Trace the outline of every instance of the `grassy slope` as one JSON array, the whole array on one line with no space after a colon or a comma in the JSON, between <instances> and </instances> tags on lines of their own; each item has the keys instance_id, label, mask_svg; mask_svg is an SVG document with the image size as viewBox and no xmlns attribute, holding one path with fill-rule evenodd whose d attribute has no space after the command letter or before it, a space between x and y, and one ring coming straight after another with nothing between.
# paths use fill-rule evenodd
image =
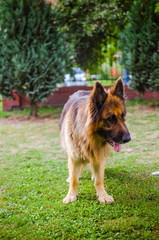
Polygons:
<instances>
[{"instance_id":1,"label":"grassy slope","mask_svg":"<svg viewBox=\"0 0 159 240\"><path fill-rule=\"evenodd\" d=\"M2 124L0 130L0 167L1 171L0 178L0 239L43 239L123 239L157 239L159 233L158 228L159 211L158 196L158 177L151 176L152 172L157 170L159 152L158 148L159 144L159 126L158 121L159 115L159 111L148 110L142 106L128 106L128 124L132 137L132 141L124 146L120 153L112 152L106 163L105 178L105 186L109 194L114 197L115 203L111 205L99 204L97 200L90 172L84 171L80 180L78 201L66 205L61 202L68 190L68 184L65 182L68 176L67 163L67 156L61 149L58 128L58 118L49 120L45 119L37 121L28 121L20 122L12 121L7 124Z\"/></svg>"}]
</instances>

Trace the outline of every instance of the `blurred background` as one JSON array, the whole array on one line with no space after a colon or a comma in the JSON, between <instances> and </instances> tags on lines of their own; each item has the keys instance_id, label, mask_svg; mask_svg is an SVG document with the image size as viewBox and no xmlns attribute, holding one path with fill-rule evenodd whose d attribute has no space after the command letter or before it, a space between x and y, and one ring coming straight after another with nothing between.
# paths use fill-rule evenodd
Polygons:
<instances>
[{"instance_id":1,"label":"blurred background","mask_svg":"<svg viewBox=\"0 0 159 240\"><path fill-rule=\"evenodd\" d=\"M132 93L134 97L128 95L128 99L132 100L136 97L143 98L146 91L157 92L159 88L159 4L157 0L142 0L132 1L120 0L116 1L110 0L90 1L78 0L33 0L0 0L0 93L4 100L3 105L3 110L11 110L14 108L24 108L30 106L31 110L30 115L37 115L37 106L44 101L45 105L59 106L59 98L49 101L48 99L56 90L61 88L60 92L61 96L61 106L64 104L70 94L79 89L88 89L93 86L94 82L98 80L105 86L111 86L118 77L121 76L127 88L137 91ZM152 99L154 98L153 93L150 94ZM61 87L68 87L67 90ZM63 96L68 92L67 97ZM159 97L155 94L155 99Z\"/></svg>"}]
</instances>

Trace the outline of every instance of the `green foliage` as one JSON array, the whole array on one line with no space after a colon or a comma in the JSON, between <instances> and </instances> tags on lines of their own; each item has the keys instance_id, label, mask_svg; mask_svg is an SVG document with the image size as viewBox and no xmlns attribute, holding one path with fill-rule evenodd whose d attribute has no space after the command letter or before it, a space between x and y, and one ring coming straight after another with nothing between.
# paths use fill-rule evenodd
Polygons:
<instances>
[{"instance_id":1,"label":"green foliage","mask_svg":"<svg viewBox=\"0 0 159 240\"><path fill-rule=\"evenodd\" d=\"M125 65L126 69L130 71L133 77L131 82L131 86L142 94L147 89L155 91L159 88L159 13L155 13L156 0L143 0L141 1L135 1L132 7L131 11L129 15L129 23L125 30L121 35L121 47L123 51L123 62Z\"/></svg>"},{"instance_id":2,"label":"green foliage","mask_svg":"<svg viewBox=\"0 0 159 240\"><path fill-rule=\"evenodd\" d=\"M66 67L69 67L70 60L69 59L69 44L67 43L65 35L58 29L59 24L58 21L59 17L54 9L43 0L2 0L0 3L0 19L1 23L0 40L0 92L6 97L12 97L12 90L15 90L19 95L26 94L31 101L31 104L35 104L39 101L45 100L53 91L56 87L56 84L63 81Z\"/></svg>"},{"instance_id":3,"label":"green foliage","mask_svg":"<svg viewBox=\"0 0 159 240\"><path fill-rule=\"evenodd\" d=\"M120 29L124 28L127 13L130 8L132 1L127 1L123 0L115 1L110 0L106 1L101 0L97 1L91 0L59 0L59 7L62 14L62 23L66 32L70 35L70 38L74 46L76 59L77 62L83 70L90 69L94 74L97 70L96 67L99 66L103 54L103 45L106 46L106 39L111 35L118 35ZM113 41L115 42L118 40L113 37Z\"/></svg>"},{"instance_id":4,"label":"green foliage","mask_svg":"<svg viewBox=\"0 0 159 240\"><path fill-rule=\"evenodd\" d=\"M156 13L159 12L159 2L156 2L156 6L155 11Z\"/></svg>"},{"instance_id":5,"label":"green foliage","mask_svg":"<svg viewBox=\"0 0 159 240\"><path fill-rule=\"evenodd\" d=\"M92 33L105 33L105 31L114 32L116 31L116 28L123 28L125 24L127 11L129 10L133 0L126 1L124 0L112 1L114 0L101 0L97 1L91 0L59 0L58 3L63 15L63 23L66 24L65 28L73 33L79 32L84 37L86 33L88 36L92 36Z\"/></svg>"}]
</instances>

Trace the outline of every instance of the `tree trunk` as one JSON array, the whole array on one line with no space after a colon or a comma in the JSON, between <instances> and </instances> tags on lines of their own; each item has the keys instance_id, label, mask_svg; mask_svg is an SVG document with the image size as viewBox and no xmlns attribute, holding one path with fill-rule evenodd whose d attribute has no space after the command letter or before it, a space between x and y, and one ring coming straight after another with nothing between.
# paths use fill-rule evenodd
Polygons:
<instances>
[{"instance_id":1,"label":"tree trunk","mask_svg":"<svg viewBox=\"0 0 159 240\"><path fill-rule=\"evenodd\" d=\"M31 102L30 109L31 107L30 112L30 117L37 117L38 116L37 107L36 103L35 102Z\"/></svg>"},{"instance_id":2,"label":"tree trunk","mask_svg":"<svg viewBox=\"0 0 159 240\"><path fill-rule=\"evenodd\" d=\"M139 92L139 96L141 101L143 101L144 92Z\"/></svg>"}]
</instances>

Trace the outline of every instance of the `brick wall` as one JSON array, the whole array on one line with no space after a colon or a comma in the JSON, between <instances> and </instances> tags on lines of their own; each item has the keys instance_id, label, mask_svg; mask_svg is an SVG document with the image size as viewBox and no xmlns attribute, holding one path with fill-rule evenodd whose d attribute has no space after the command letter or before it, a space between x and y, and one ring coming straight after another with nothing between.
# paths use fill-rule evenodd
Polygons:
<instances>
[{"instance_id":1,"label":"brick wall","mask_svg":"<svg viewBox=\"0 0 159 240\"><path fill-rule=\"evenodd\" d=\"M57 90L48 97L47 101L43 102L44 103L39 103L40 106L51 106L60 107L64 105L64 104L68 99L70 95L79 90L89 90L93 89L91 87L83 86L76 86L72 87L62 87ZM29 98L28 100L26 96L23 96L19 97L15 92L14 95L15 99L11 100L4 99L2 100L3 104L3 110L9 111L15 108L24 108L29 107ZM139 93L138 92L131 89L126 86L125 87L125 91L127 98L127 100L133 101L135 98L135 97L139 97ZM143 100L151 100L156 99L154 100L159 100L159 91L154 93L150 91L146 91L143 97ZM104 87L107 89L110 87Z\"/></svg>"}]
</instances>

